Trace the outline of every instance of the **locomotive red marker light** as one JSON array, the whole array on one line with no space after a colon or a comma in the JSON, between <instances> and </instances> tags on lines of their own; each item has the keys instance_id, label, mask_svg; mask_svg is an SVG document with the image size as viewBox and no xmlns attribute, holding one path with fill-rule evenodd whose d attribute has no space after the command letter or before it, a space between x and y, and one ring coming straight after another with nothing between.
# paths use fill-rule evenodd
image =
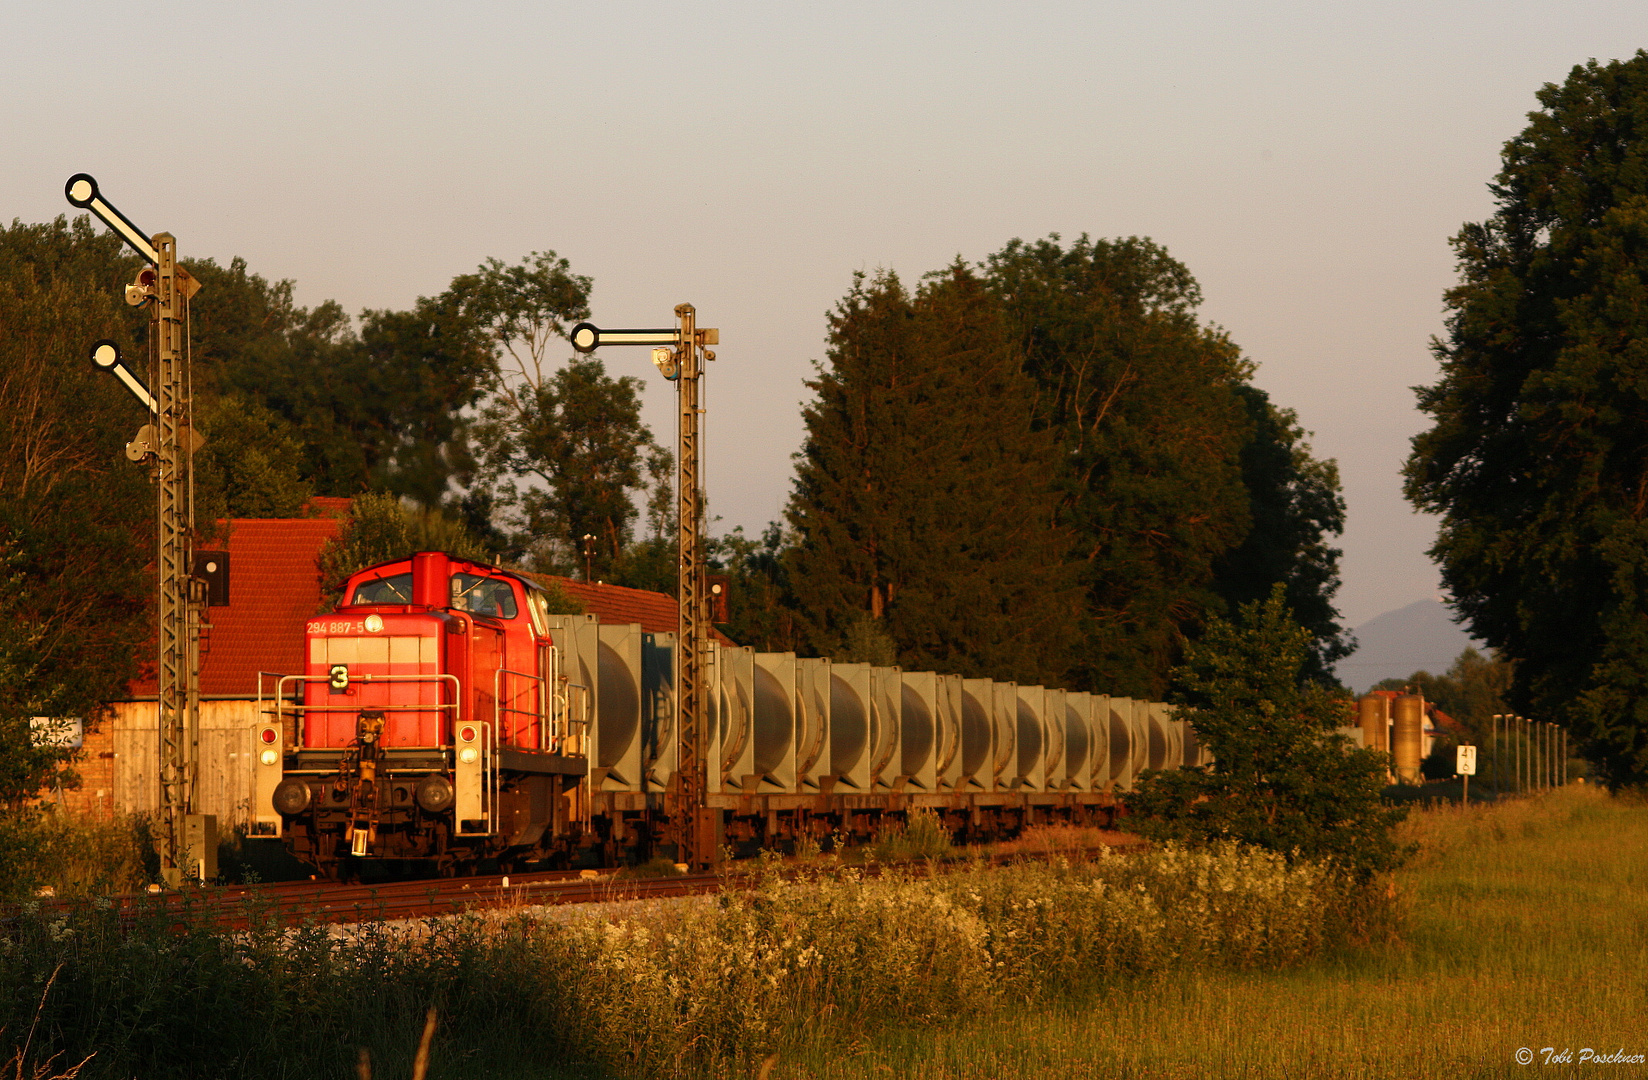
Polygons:
<instances>
[{"instance_id":1,"label":"locomotive red marker light","mask_svg":"<svg viewBox=\"0 0 1648 1080\"><path fill-rule=\"evenodd\" d=\"M272 744L277 741L278 735L275 729L271 727L265 727L260 734L261 741L267 744Z\"/></svg>"},{"instance_id":2,"label":"locomotive red marker light","mask_svg":"<svg viewBox=\"0 0 1648 1080\"><path fill-rule=\"evenodd\" d=\"M475 727L465 726L460 730L459 735L461 741L466 742L471 742L475 741L477 733Z\"/></svg>"}]
</instances>

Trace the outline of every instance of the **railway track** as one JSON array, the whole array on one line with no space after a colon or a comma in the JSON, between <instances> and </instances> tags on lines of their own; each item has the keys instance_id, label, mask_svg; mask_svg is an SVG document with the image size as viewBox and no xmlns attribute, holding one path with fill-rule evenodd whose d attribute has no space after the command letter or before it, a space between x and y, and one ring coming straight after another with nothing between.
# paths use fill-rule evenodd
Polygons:
<instances>
[{"instance_id":1,"label":"railway track","mask_svg":"<svg viewBox=\"0 0 1648 1080\"><path fill-rule=\"evenodd\" d=\"M203 886L156 894L128 894L109 898L122 920L129 923L142 918L173 917L181 927L206 925L225 930L249 929L253 924L295 926L308 922L339 924L426 918L458 914L468 910L666 898L719 891L724 879L716 874L627 879L608 875L588 878L575 871L562 871L359 885L311 881L250 886ZM37 901L42 911L68 913L84 901L44 899Z\"/></svg>"},{"instance_id":2,"label":"railway track","mask_svg":"<svg viewBox=\"0 0 1648 1080\"><path fill-rule=\"evenodd\" d=\"M298 926L305 923L352 924L449 916L472 910L659 899L699 895L742 886L752 876L735 870L726 873L647 878L626 878L609 874L590 877L591 871L558 871L422 880L365 885L310 881L239 886L188 887L179 891L156 894L129 894L109 898L122 920L131 923L146 917L174 917L180 927L210 926L225 930L244 930L256 925ZM1090 854L1093 848L1046 852L1018 852L989 856L985 861L1001 866L1015 861ZM69 913L85 901L37 900L43 911ZM906 872L928 873L927 863L903 864ZM1106 844L1109 847L1137 847L1141 844ZM867 872L878 873L883 867L871 866Z\"/></svg>"}]
</instances>

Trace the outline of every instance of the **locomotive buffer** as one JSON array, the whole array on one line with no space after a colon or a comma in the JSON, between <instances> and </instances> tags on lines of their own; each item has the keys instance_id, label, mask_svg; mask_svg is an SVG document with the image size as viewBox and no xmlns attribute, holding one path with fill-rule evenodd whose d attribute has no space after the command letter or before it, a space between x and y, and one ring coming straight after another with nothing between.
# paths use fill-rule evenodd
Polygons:
<instances>
[{"instance_id":1,"label":"locomotive buffer","mask_svg":"<svg viewBox=\"0 0 1648 1080\"><path fill-rule=\"evenodd\" d=\"M175 238L166 232L149 237L102 197L93 177L80 172L67 181L64 194L73 206L93 212L149 264L125 290L126 303L150 308L149 368L158 393L152 393L125 363L115 342L106 339L93 344L92 362L115 375L141 402L151 419L126 448L129 459L154 463L158 482L158 729L161 814L159 842L162 875L168 886L178 886L186 874L206 879L215 875L215 817L193 813L199 742L199 644L206 583L192 576L191 551L194 520L192 457L204 440L192 430L188 345L188 303L201 286L178 262Z\"/></svg>"},{"instance_id":2,"label":"locomotive buffer","mask_svg":"<svg viewBox=\"0 0 1648 1080\"><path fill-rule=\"evenodd\" d=\"M696 869L707 867L713 861L717 840L714 813L705 806L707 779L703 746L704 720L709 695L704 676L709 639L709 609L700 528L700 383L704 364L716 355L704 346L718 344L718 329L696 327L694 306L682 303L674 309L679 323L673 328L641 329L602 329L585 321L574 326L568 335L573 348L587 354L603 345L652 346L652 360L666 378L676 382L678 394L678 634L675 655L678 749L677 763L665 804L682 859Z\"/></svg>"}]
</instances>

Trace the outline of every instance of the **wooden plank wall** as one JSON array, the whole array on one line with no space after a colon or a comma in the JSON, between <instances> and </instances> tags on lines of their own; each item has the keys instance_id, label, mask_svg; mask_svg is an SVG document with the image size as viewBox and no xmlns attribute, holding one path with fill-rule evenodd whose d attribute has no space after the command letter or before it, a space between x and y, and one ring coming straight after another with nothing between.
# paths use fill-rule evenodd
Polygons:
<instances>
[{"instance_id":1,"label":"wooden plank wall","mask_svg":"<svg viewBox=\"0 0 1648 1080\"><path fill-rule=\"evenodd\" d=\"M202 701L201 705L200 772L196 795L196 812L217 814L220 831L248 821L254 757L255 700ZM157 727L157 706L151 702L114 702L111 722L114 754L113 787L115 813L159 813Z\"/></svg>"}]
</instances>

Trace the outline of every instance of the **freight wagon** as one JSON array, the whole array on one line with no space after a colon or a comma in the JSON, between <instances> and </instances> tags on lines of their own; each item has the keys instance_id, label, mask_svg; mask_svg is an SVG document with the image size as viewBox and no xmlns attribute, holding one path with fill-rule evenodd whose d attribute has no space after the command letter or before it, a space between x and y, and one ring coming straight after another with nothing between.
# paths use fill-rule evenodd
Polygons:
<instances>
[{"instance_id":1,"label":"freight wagon","mask_svg":"<svg viewBox=\"0 0 1648 1080\"><path fill-rule=\"evenodd\" d=\"M419 860L446 874L482 864L610 865L657 855L674 856L666 805L676 766L675 635L551 612L543 590L531 577L438 552L424 552L353 574L335 611L308 620L305 671L279 677L274 699L260 707L252 833L283 838L293 853L329 876L349 876L366 860ZM1114 814L1115 798L1142 771L1202 763L1192 729L1162 703L756 650L708 642L705 802L719 845L785 847L804 837L866 837L913 807L932 807L963 840L1008 835L1032 822L1106 823Z\"/></svg>"}]
</instances>

